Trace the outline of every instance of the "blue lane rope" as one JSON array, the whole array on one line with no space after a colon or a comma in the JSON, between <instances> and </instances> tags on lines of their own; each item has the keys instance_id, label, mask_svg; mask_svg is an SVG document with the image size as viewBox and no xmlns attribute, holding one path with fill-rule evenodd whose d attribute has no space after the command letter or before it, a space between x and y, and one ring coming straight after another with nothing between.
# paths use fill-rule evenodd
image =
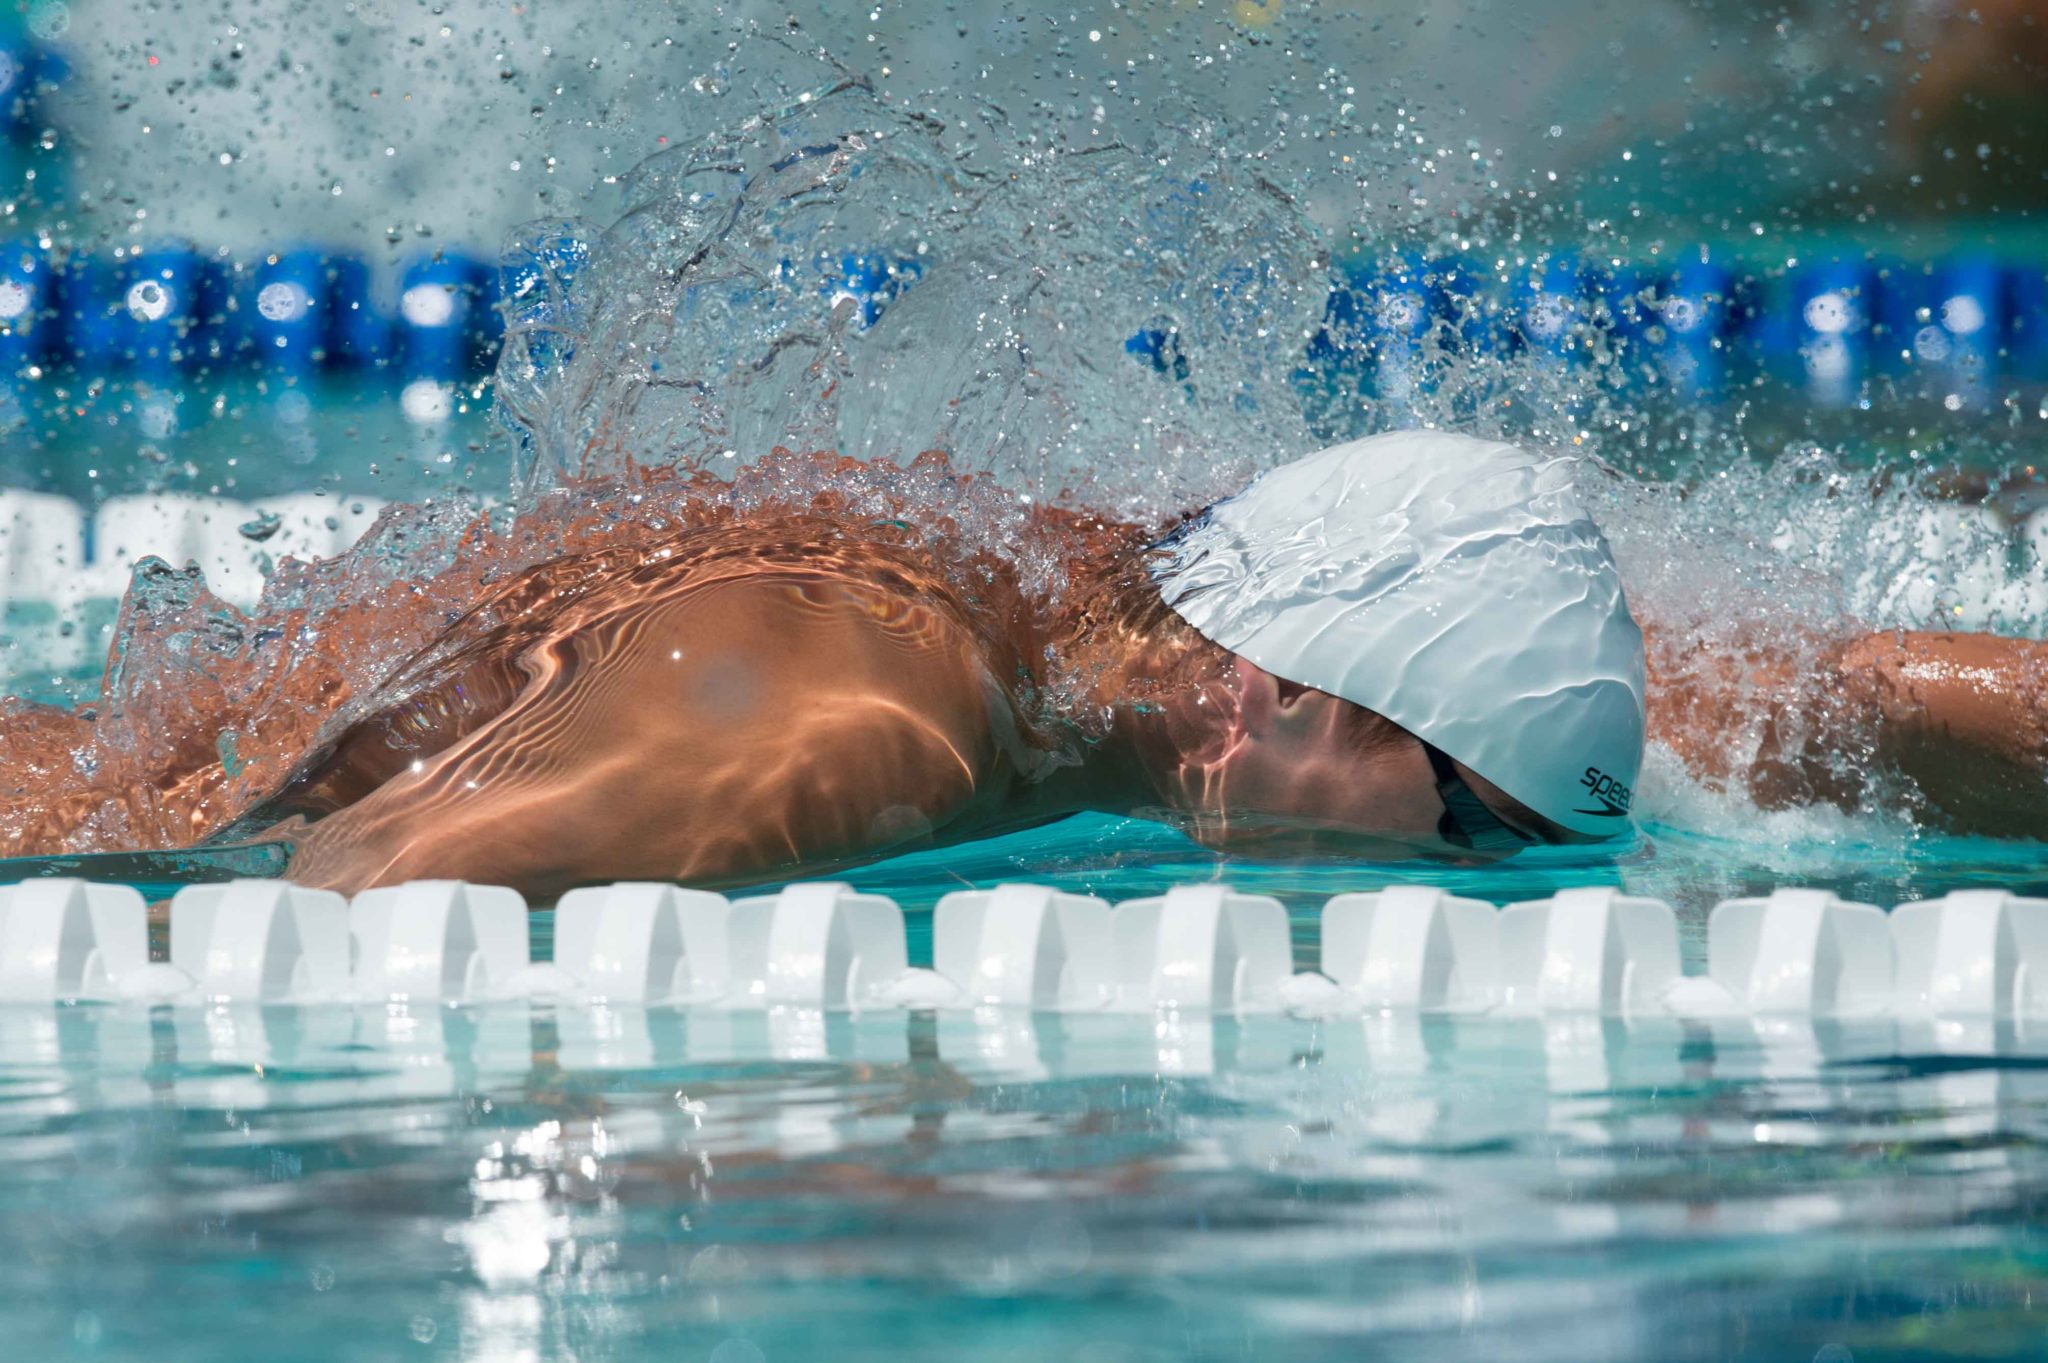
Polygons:
<instances>
[{"instance_id":1,"label":"blue lane rope","mask_svg":"<svg viewBox=\"0 0 2048 1363\"><path fill-rule=\"evenodd\" d=\"M1396 400L1428 390L1445 355L1524 355L1559 369L1605 357L1688 390L1710 395L1745 366L1786 376L1821 404L1850 402L1872 378L1919 374L1933 387L1977 402L1998 382L2048 380L2048 263L2002 260L1979 253L1917 261L1819 255L1784 271L1731 270L1705 250L1683 253L1677 266L1603 262L1565 251L1541 254L1499 275L1464 257L1406 252L1337 269L1321 326L1305 348L1300 378L1327 396ZM295 374L348 370L451 383L488 373L504 329L503 298L519 313L533 284L515 263L501 270L460 250L417 256L385 282L362 256L301 245L248 256L167 244L109 256L57 252L31 241L0 245L0 370L18 375L32 366L64 365L162 380L249 371ZM876 251L851 251L810 261L823 297L853 299L865 329L922 276L923 262ZM1180 383L1191 378L1171 316L1136 317L1126 349L1136 361ZM585 255L564 250L551 287L566 290Z\"/></svg>"}]
</instances>

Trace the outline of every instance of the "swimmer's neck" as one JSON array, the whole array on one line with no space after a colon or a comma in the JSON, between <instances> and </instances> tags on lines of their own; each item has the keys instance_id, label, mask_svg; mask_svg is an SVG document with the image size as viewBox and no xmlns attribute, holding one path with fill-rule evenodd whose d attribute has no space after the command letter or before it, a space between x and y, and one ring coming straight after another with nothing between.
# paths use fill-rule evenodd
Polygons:
<instances>
[{"instance_id":1,"label":"swimmer's neck","mask_svg":"<svg viewBox=\"0 0 2048 1363\"><path fill-rule=\"evenodd\" d=\"M1208 641L1163 603L1143 566L1128 557L1105 560L1100 578L1080 578L1059 657L1079 714L1099 716L1080 766L1057 774L1024 799L1040 810L1162 817L1211 847L1277 850L1280 843L1390 859L1440 852L1433 774L1424 748L1402 729L1346 701L1287 681Z\"/></svg>"},{"instance_id":2,"label":"swimmer's neck","mask_svg":"<svg viewBox=\"0 0 2048 1363\"><path fill-rule=\"evenodd\" d=\"M1012 796L991 819L963 832L972 838L1033 827L1082 813L1147 817L1196 813L1203 802L1187 777L1194 764L1190 753L1227 747L1228 718L1204 712L1196 703L1126 702L1098 707L1096 714L1108 718L1105 730L1082 741L1077 761L1065 763L1041 778L1018 783Z\"/></svg>"},{"instance_id":3,"label":"swimmer's neck","mask_svg":"<svg viewBox=\"0 0 2048 1363\"><path fill-rule=\"evenodd\" d=\"M1237 658L1209 644L1155 603L1149 583L1128 589L1129 561L1113 559L1096 565L1098 574L1064 610L1054 649L1077 692L1075 707L1082 716L1081 762L1053 773L1026 796L1026 805L1054 816L1085 811L1115 815L1191 812L1210 802L1211 793L1190 772L1204 757L1228 750L1241 723ZM1042 653L1041 639L1026 654Z\"/></svg>"}]
</instances>

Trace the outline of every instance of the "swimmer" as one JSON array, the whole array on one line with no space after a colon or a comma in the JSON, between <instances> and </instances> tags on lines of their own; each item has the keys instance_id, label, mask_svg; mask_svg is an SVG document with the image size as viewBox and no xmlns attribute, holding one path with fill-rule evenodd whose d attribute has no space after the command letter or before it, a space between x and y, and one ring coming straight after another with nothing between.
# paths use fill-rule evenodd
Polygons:
<instances>
[{"instance_id":1,"label":"swimmer","mask_svg":"<svg viewBox=\"0 0 2048 1363\"><path fill-rule=\"evenodd\" d=\"M714 887L822 873L912 848L957 843L1092 811L1167 819L1210 847L1260 854L1491 860L1540 844L1625 838L1646 738L1665 743L1690 765L1780 802L1858 797L1793 716L1747 771L1730 771L1727 695L1739 684L1773 690L1767 655L1698 662L1644 643L1607 545L1574 491L1575 460L1439 432L1401 432L1330 448L1279 468L1164 534L1053 511L1077 549L1061 590L1036 601L1005 570L970 572L895 523L852 523L812 509L761 513L680 529L656 551L570 553L499 581L352 721L322 733L270 789L239 799L202 760L163 787L201 791L183 817L201 842L284 841L292 880L346 891L428 877L508 884L542 900L580 884L652 878ZM1983 637L1892 632L1858 639L1828 656L1830 713L1868 738L1858 750L1914 781L1933 815L1961 828L2024 837L2048 828L2043 645ZM32 824L15 855L75 849L80 814Z\"/></svg>"}]
</instances>

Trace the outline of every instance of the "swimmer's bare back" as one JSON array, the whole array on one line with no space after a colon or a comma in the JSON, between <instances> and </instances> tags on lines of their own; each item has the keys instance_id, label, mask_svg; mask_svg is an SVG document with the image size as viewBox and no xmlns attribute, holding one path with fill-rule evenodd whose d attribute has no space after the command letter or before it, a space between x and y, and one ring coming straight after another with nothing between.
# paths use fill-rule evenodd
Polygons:
<instances>
[{"instance_id":1,"label":"swimmer's bare back","mask_svg":"<svg viewBox=\"0 0 2048 1363\"><path fill-rule=\"evenodd\" d=\"M1019 743L1007 696L991 675L988 648L945 595L915 586L887 559L785 550L669 570L658 558L565 604L544 591L533 615L484 632L432 666L434 682L397 703L351 727L251 814L256 823L277 820L294 847L288 873L295 881L347 891L416 878L464 878L516 885L541 898L592 881L655 879L714 885L845 865L899 848L979 834L1003 819L1029 754Z\"/></svg>"},{"instance_id":2,"label":"swimmer's bare back","mask_svg":"<svg viewBox=\"0 0 2048 1363\"><path fill-rule=\"evenodd\" d=\"M76 760L95 723L89 711L0 706L0 848L12 857L51 858L269 840L290 846L289 877L346 891L425 877L513 884L538 899L590 882L653 878L716 886L815 874L916 846L957 842L1091 808L1109 813L1197 804L1200 817L1328 815L1327 803L1417 800L1423 827L1440 812L1426 763L1389 788L1340 734L1324 752L1244 709L1239 662L1175 622L1142 569L1143 529L1064 512L1033 552L1062 563L1050 600L1027 599L1007 561L943 541L946 531L817 509L735 516L629 537L601 534L535 566L420 594L407 635L421 650L367 695L350 695L323 663L274 686L255 673L196 695L175 690L137 733L151 742L127 764ZM1868 770L1908 776L1924 812L1957 831L2048 837L2048 644L1973 635L1874 633L1791 653L1649 629L1649 733L1704 779L1750 790L1764 805L1862 801ZM1086 741L1054 728L1045 694L1081 679L1086 690L1065 700L1105 726ZM382 605L317 641L328 650L380 629ZM1226 766L1236 775L1190 788L1184 774ZM221 757L229 734L244 737L239 763ZM1334 793L1302 800L1308 772Z\"/></svg>"}]
</instances>

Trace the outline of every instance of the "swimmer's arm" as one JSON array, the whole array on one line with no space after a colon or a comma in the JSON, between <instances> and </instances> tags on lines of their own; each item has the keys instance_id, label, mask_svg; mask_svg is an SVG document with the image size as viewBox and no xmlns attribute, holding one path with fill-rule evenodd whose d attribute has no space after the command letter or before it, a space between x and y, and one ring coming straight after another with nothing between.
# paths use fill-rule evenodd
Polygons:
<instances>
[{"instance_id":1,"label":"swimmer's arm","mask_svg":"<svg viewBox=\"0 0 2048 1363\"><path fill-rule=\"evenodd\" d=\"M1767 809L1828 802L1852 810L1863 802L1874 772L1889 771L1910 779L1938 819L1961 832L2048 839L2048 644L1985 635L1922 631L1876 631L1806 651L1741 633L1708 644L1689 631L1668 631L1645 624L1650 735L1704 780L1742 785Z\"/></svg>"},{"instance_id":2,"label":"swimmer's arm","mask_svg":"<svg viewBox=\"0 0 2048 1363\"><path fill-rule=\"evenodd\" d=\"M1841 650L1833 663L1844 701L1870 720L1877 761L1911 779L1942 818L1957 830L1997 836L2048 838L2048 644L1986 635L1890 630L1864 635Z\"/></svg>"}]
</instances>

